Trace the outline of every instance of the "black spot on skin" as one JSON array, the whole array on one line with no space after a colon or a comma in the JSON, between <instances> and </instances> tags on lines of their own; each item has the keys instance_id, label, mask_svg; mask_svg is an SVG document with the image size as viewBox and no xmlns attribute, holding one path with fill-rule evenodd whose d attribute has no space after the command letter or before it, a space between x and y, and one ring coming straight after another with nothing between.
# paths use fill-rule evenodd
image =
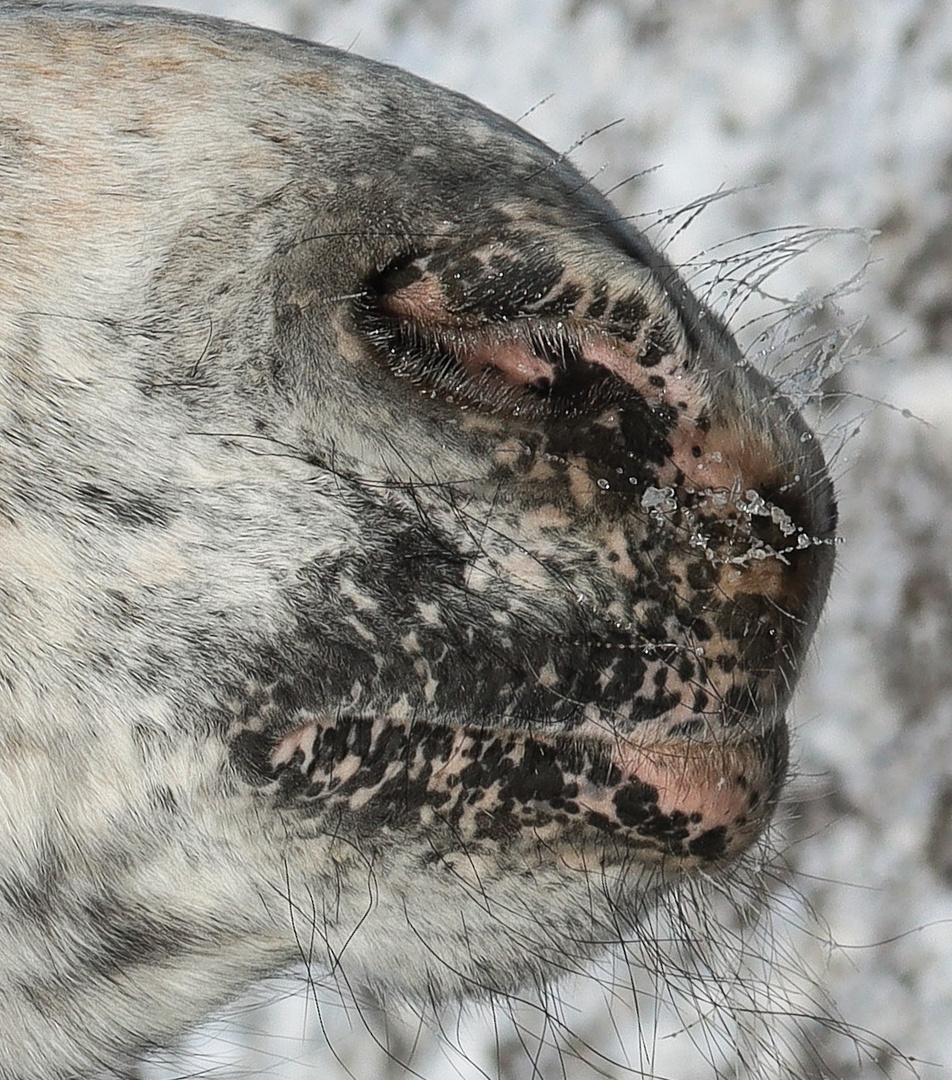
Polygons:
<instances>
[{"instance_id":1,"label":"black spot on skin","mask_svg":"<svg viewBox=\"0 0 952 1080\"><path fill-rule=\"evenodd\" d=\"M599 319L603 316L607 308L608 300L606 293L606 287L604 283L601 283L594 288L595 297L589 305L585 315L594 320Z\"/></svg>"},{"instance_id":2,"label":"black spot on skin","mask_svg":"<svg viewBox=\"0 0 952 1080\"><path fill-rule=\"evenodd\" d=\"M666 692L661 689L656 689L653 695L639 695L633 703L632 715L640 721L644 720L657 719L677 706L680 702L680 692Z\"/></svg>"},{"instance_id":3,"label":"black spot on skin","mask_svg":"<svg viewBox=\"0 0 952 1080\"><path fill-rule=\"evenodd\" d=\"M622 827L620 822L605 815L599 812L589 811L586 816L586 819L591 826L603 832L616 832Z\"/></svg>"},{"instance_id":4,"label":"black spot on skin","mask_svg":"<svg viewBox=\"0 0 952 1080\"><path fill-rule=\"evenodd\" d=\"M562 264L552 259L516 259L510 258L491 259L492 280L486 278L485 313L491 316L500 314L511 317L523 313L543 296L556 286L563 272ZM560 295L565 294L567 290L562 289Z\"/></svg>"},{"instance_id":5,"label":"black spot on skin","mask_svg":"<svg viewBox=\"0 0 952 1080\"><path fill-rule=\"evenodd\" d=\"M230 745L230 754L231 762L242 778L255 786L263 786L269 783L273 777L271 758L275 745L274 735L247 729L236 734ZM296 776L296 770L289 770L289 775Z\"/></svg>"},{"instance_id":6,"label":"black spot on skin","mask_svg":"<svg viewBox=\"0 0 952 1080\"><path fill-rule=\"evenodd\" d=\"M690 854L706 860L717 860L723 857L727 852L728 831L726 826L720 825L704 831L701 835L689 841L687 847Z\"/></svg>"},{"instance_id":7,"label":"black spot on skin","mask_svg":"<svg viewBox=\"0 0 952 1080\"><path fill-rule=\"evenodd\" d=\"M656 410L651 409L643 399L631 397L625 404L619 418L619 426L624 437L626 453L634 460L640 460L651 466L659 466L670 456L672 449L666 435L672 426L665 423L665 418Z\"/></svg>"},{"instance_id":8,"label":"black spot on skin","mask_svg":"<svg viewBox=\"0 0 952 1080\"><path fill-rule=\"evenodd\" d=\"M611 686L612 695L618 695L619 700L633 699L643 687L647 668L644 658L635 650L624 650L619 661L617 650L608 647L603 651L594 655L592 669L597 672L603 667L607 667L610 662L615 661ZM592 695L592 700L598 700L598 690L599 684L596 680L593 685L596 692Z\"/></svg>"},{"instance_id":9,"label":"black spot on skin","mask_svg":"<svg viewBox=\"0 0 952 1080\"><path fill-rule=\"evenodd\" d=\"M609 313L608 319L613 329L620 332L622 336L630 339L638 335L644 322L650 315L648 306L644 300L636 295L614 301Z\"/></svg>"},{"instance_id":10,"label":"black spot on skin","mask_svg":"<svg viewBox=\"0 0 952 1080\"><path fill-rule=\"evenodd\" d=\"M441 252L430 259L428 269L438 275L448 311L457 316L478 317L498 321L523 315L556 286L564 271L561 262L535 250L528 256L517 257L509 253L493 256L486 265L477 257L454 254L448 258ZM546 313L558 308L558 313L569 314L582 293L577 286L568 286L540 309ZM385 281L385 287L393 291L392 279ZM575 301L570 298L574 289Z\"/></svg>"},{"instance_id":11,"label":"black spot on skin","mask_svg":"<svg viewBox=\"0 0 952 1080\"><path fill-rule=\"evenodd\" d=\"M667 729L667 734L670 739L678 739L695 736L703 733L706 728L704 721L696 719L692 719L673 725Z\"/></svg>"},{"instance_id":12,"label":"black spot on skin","mask_svg":"<svg viewBox=\"0 0 952 1080\"><path fill-rule=\"evenodd\" d=\"M544 304L539 306L538 313L544 315L555 317L562 316L567 317L574 312L583 295L583 288L573 283L566 283L559 292Z\"/></svg>"},{"instance_id":13,"label":"black spot on skin","mask_svg":"<svg viewBox=\"0 0 952 1080\"><path fill-rule=\"evenodd\" d=\"M717 570L709 560L697 560L689 563L687 569L687 580L692 589L699 591L709 591L713 586Z\"/></svg>"},{"instance_id":14,"label":"black spot on skin","mask_svg":"<svg viewBox=\"0 0 952 1080\"><path fill-rule=\"evenodd\" d=\"M747 683L730 688L724 698L723 707L723 718L727 724L738 723L746 719L757 716L760 711L755 688Z\"/></svg>"},{"instance_id":15,"label":"black spot on skin","mask_svg":"<svg viewBox=\"0 0 952 1080\"><path fill-rule=\"evenodd\" d=\"M736 654L730 653L728 654L722 654L717 657L715 661L719 669L725 673L729 674L735 670L739 662L739 658Z\"/></svg>"},{"instance_id":16,"label":"black spot on skin","mask_svg":"<svg viewBox=\"0 0 952 1080\"><path fill-rule=\"evenodd\" d=\"M565 792L565 782L563 770L556 748L533 740L528 743L521 767L518 771L513 771L505 792L520 801L540 800L545 801L561 797Z\"/></svg>"},{"instance_id":17,"label":"black spot on skin","mask_svg":"<svg viewBox=\"0 0 952 1080\"><path fill-rule=\"evenodd\" d=\"M723 604L719 619L719 626L723 634L730 638L744 642L746 656L753 664L758 651L768 643L762 639L767 637L771 628L764 620L763 605L760 597L742 593ZM771 644L768 649L773 653L773 648Z\"/></svg>"},{"instance_id":18,"label":"black spot on skin","mask_svg":"<svg viewBox=\"0 0 952 1080\"><path fill-rule=\"evenodd\" d=\"M650 368L656 366L672 351L672 346L668 339L662 336L656 336L653 331L649 336L645 349L638 361L643 368Z\"/></svg>"},{"instance_id":19,"label":"black spot on skin","mask_svg":"<svg viewBox=\"0 0 952 1080\"><path fill-rule=\"evenodd\" d=\"M484 266L481 260L472 254L458 253L454 257L446 253L441 253L429 258L429 269L440 278L449 308L454 311L462 312L471 301L474 284L484 276Z\"/></svg>"},{"instance_id":20,"label":"black spot on skin","mask_svg":"<svg viewBox=\"0 0 952 1080\"><path fill-rule=\"evenodd\" d=\"M619 822L626 827L641 829L650 818L657 815L658 799L658 789L634 779L616 792L613 801Z\"/></svg>"}]
</instances>

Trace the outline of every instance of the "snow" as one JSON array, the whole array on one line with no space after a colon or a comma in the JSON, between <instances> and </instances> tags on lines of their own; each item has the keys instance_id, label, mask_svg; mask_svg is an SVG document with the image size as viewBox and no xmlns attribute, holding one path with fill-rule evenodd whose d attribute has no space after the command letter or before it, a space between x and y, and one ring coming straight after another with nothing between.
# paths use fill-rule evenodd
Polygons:
<instances>
[{"instance_id":1,"label":"snow","mask_svg":"<svg viewBox=\"0 0 952 1080\"><path fill-rule=\"evenodd\" d=\"M788 389L813 394L819 354L838 336L848 342L829 372L834 396L815 417L826 438L841 497L843 542L831 601L792 717L799 763L784 824L791 874L778 884L776 987L780 1011L818 1013L827 994L848 1026L803 1022L825 1064L802 1065L804 1076L937 1079L952 1073L952 366L952 9L945 0L734 0L486 0L477 4L451 0L199 0L178 5L288 30L390 61L464 92L515 119L574 160L629 213L695 275L713 255L740 263L751 246L783 242L803 249L752 295L722 268L703 285L715 305L728 309L744 343L774 369L782 351L795 353ZM440 1034L335 1003L331 986L305 992L277 983L259 992L270 1006L200 1033L178 1059L148 1073L155 1078L199 1072L208 1077L404 1076L373 1041L378 1039L425 1077L651 1075L670 1077L733 1076L734 1049L689 1020L685 1007L654 1010L651 977L643 973L633 1005L627 969L615 958L600 976L563 987L552 1006L568 1027L550 1025L537 1052L540 1014L520 1016L537 1033L516 1031L502 1009L445 1016ZM677 209L721 191L685 228ZM779 1019L758 1036L779 1046L787 1036ZM790 1058L760 1075L794 1076ZM788 226L844 232L773 233ZM795 312L771 331L779 309ZM605 1059L568 1034L578 1031Z\"/></svg>"}]
</instances>

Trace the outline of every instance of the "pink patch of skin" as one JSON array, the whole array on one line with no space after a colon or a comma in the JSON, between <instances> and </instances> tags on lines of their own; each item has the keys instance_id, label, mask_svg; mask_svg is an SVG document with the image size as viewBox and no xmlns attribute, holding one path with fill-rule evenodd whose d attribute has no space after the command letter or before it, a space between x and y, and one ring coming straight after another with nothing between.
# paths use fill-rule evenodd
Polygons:
<instances>
[{"instance_id":1,"label":"pink patch of skin","mask_svg":"<svg viewBox=\"0 0 952 1080\"><path fill-rule=\"evenodd\" d=\"M271 762L273 767L278 768L288 765L297 753L303 754L305 762L309 762L313 755L313 748L318 730L317 722L310 722L285 734L271 755Z\"/></svg>"},{"instance_id":2,"label":"pink patch of skin","mask_svg":"<svg viewBox=\"0 0 952 1080\"><path fill-rule=\"evenodd\" d=\"M552 365L537 355L519 340L480 343L476 348L466 348L460 354L459 359L461 364L470 375L474 377L491 368L499 372L509 384L518 386L550 383L554 378L555 373Z\"/></svg>"},{"instance_id":3,"label":"pink patch of skin","mask_svg":"<svg viewBox=\"0 0 952 1080\"><path fill-rule=\"evenodd\" d=\"M436 278L426 275L421 279L403 287L397 292L381 297L380 305L385 314L396 318L429 322L446 320L446 311L441 286Z\"/></svg>"},{"instance_id":4,"label":"pink patch of skin","mask_svg":"<svg viewBox=\"0 0 952 1080\"><path fill-rule=\"evenodd\" d=\"M767 800L759 798L760 807L750 807L751 793L764 793L768 785L762 771L759 753L748 745L722 745L686 740L647 745L620 739L616 743L614 759L623 774L657 789L659 810L665 814L681 813L689 817L699 815L704 831L721 826L728 830L729 841L726 858L734 857L746 849L761 831Z\"/></svg>"}]
</instances>

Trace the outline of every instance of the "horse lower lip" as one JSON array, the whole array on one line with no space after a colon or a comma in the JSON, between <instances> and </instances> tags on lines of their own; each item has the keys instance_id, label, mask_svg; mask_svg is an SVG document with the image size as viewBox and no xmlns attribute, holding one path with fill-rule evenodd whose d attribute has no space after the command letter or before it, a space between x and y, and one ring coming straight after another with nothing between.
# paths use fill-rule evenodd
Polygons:
<instances>
[{"instance_id":1,"label":"horse lower lip","mask_svg":"<svg viewBox=\"0 0 952 1080\"><path fill-rule=\"evenodd\" d=\"M592 795L590 806L596 810L598 797L622 824L638 834L657 835L662 852L688 862L715 864L730 861L749 847L761 832L771 812L776 784L759 741L734 743L687 740L648 744L616 739L612 756L623 778L615 787L607 786Z\"/></svg>"},{"instance_id":2,"label":"horse lower lip","mask_svg":"<svg viewBox=\"0 0 952 1080\"><path fill-rule=\"evenodd\" d=\"M762 740L750 739L734 743L693 740L640 742L634 738L572 733L546 733L377 719L327 720L316 718L285 734L273 749L269 763L285 801L314 813L337 813L354 827L396 828L422 822L437 829L448 826L457 843L580 845L586 847L610 840L605 851L683 866L715 867L731 861L753 843L769 819L778 769L770 764Z\"/></svg>"}]
</instances>

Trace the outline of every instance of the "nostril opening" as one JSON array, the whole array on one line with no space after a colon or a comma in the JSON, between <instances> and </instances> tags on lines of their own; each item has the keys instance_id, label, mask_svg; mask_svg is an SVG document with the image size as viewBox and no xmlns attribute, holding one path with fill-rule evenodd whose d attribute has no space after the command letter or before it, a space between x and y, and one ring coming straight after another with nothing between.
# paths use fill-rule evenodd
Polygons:
<instances>
[{"instance_id":1,"label":"nostril opening","mask_svg":"<svg viewBox=\"0 0 952 1080\"><path fill-rule=\"evenodd\" d=\"M382 297L399 292L420 281L424 275L421 263L421 253L410 251L396 257L381 270L371 276L368 282L369 291L374 295Z\"/></svg>"}]
</instances>

